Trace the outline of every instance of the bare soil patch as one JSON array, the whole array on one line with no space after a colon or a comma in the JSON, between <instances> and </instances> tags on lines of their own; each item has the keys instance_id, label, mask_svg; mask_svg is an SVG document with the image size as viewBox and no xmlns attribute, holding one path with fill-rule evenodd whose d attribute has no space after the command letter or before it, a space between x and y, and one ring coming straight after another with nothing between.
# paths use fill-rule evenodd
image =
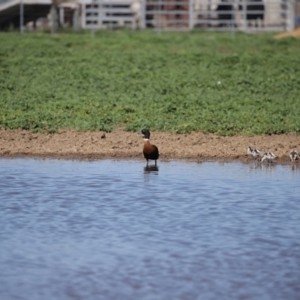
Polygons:
<instances>
[{"instance_id":1,"label":"bare soil patch","mask_svg":"<svg viewBox=\"0 0 300 300\"><path fill-rule=\"evenodd\" d=\"M276 39L286 38L289 37L300 38L300 28L297 28L291 31L280 33L276 35L275 36Z\"/></svg>"},{"instance_id":2,"label":"bare soil patch","mask_svg":"<svg viewBox=\"0 0 300 300\"><path fill-rule=\"evenodd\" d=\"M110 133L98 132L78 132L70 130L62 130L58 133L52 134L33 133L23 130L10 130L0 129L0 157L32 157L78 159L129 158L143 159L142 151L143 143L143 138L141 134L123 131L122 129L116 130ZM289 153L291 149L296 149L300 150L300 136L295 133L280 135L269 135L245 137L246 136L223 137L212 134L195 133L187 134L175 134L160 132L151 132L151 142L159 148L161 160L184 159L197 161L214 160L233 160L250 161L253 159L247 155L246 152L248 146L256 147L263 151L271 151L276 154L278 163L285 163L289 162Z\"/></svg>"}]
</instances>

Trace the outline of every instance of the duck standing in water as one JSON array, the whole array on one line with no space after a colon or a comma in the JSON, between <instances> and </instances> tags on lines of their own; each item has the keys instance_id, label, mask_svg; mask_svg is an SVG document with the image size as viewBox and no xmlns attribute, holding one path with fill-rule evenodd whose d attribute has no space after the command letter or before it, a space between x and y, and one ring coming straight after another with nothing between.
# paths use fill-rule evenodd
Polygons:
<instances>
[{"instance_id":1,"label":"duck standing in water","mask_svg":"<svg viewBox=\"0 0 300 300\"><path fill-rule=\"evenodd\" d=\"M261 160L261 164L266 158L268 161L268 163L272 162L274 158L275 160L276 156L274 153L270 152L266 152L266 154L265 152Z\"/></svg>"},{"instance_id":2,"label":"duck standing in water","mask_svg":"<svg viewBox=\"0 0 300 300\"><path fill-rule=\"evenodd\" d=\"M247 154L249 155L253 155L251 156L256 160L257 157L261 155L261 151L255 148L253 148L249 146L247 150Z\"/></svg>"},{"instance_id":3,"label":"duck standing in water","mask_svg":"<svg viewBox=\"0 0 300 300\"><path fill-rule=\"evenodd\" d=\"M292 162L294 162L299 159L299 152L296 150L291 150L289 155Z\"/></svg>"},{"instance_id":4,"label":"duck standing in water","mask_svg":"<svg viewBox=\"0 0 300 300\"><path fill-rule=\"evenodd\" d=\"M150 131L146 129L144 129L140 132L143 134L144 140L143 154L144 156L147 161L147 167L148 165L148 160L155 160L155 167L157 162L156 162L159 157L159 151L157 147L157 146L151 144L149 140L150 138Z\"/></svg>"}]
</instances>

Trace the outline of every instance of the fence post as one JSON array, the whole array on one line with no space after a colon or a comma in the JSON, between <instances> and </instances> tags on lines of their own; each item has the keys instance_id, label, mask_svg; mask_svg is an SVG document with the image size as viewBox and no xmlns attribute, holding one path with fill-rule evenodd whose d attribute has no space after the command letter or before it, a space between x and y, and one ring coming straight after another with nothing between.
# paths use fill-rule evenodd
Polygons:
<instances>
[{"instance_id":1,"label":"fence post","mask_svg":"<svg viewBox=\"0 0 300 300\"><path fill-rule=\"evenodd\" d=\"M287 15L288 23L287 30L290 31L294 30L295 28L295 4L294 0L288 0L288 5L287 9L288 9Z\"/></svg>"},{"instance_id":2,"label":"fence post","mask_svg":"<svg viewBox=\"0 0 300 300\"><path fill-rule=\"evenodd\" d=\"M140 23L141 29L145 29L146 27L146 0L141 0L141 5L140 12L141 14L140 19L141 25Z\"/></svg>"},{"instance_id":3,"label":"fence post","mask_svg":"<svg viewBox=\"0 0 300 300\"><path fill-rule=\"evenodd\" d=\"M77 5L73 12L73 30L77 31L79 28L79 8Z\"/></svg>"},{"instance_id":4,"label":"fence post","mask_svg":"<svg viewBox=\"0 0 300 300\"><path fill-rule=\"evenodd\" d=\"M98 28L101 28L102 30L103 24L104 16L106 13L106 11L104 10L108 9L104 6L104 2L101 0L99 0L98 3ZM112 29L110 28L112 27L110 21L108 24L108 29ZM110 0L108 7L109 11L111 8L111 2Z\"/></svg>"},{"instance_id":5,"label":"fence post","mask_svg":"<svg viewBox=\"0 0 300 300\"><path fill-rule=\"evenodd\" d=\"M59 21L62 27L64 27L64 7L59 7L59 14L58 18L59 16Z\"/></svg>"},{"instance_id":6,"label":"fence post","mask_svg":"<svg viewBox=\"0 0 300 300\"><path fill-rule=\"evenodd\" d=\"M158 17L158 21L159 19L158 24L159 24L158 26L158 30L159 34L161 34L162 26L162 0L159 0L158 6L159 4Z\"/></svg>"},{"instance_id":7,"label":"fence post","mask_svg":"<svg viewBox=\"0 0 300 300\"><path fill-rule=\"evenodd\" d=\"M189 29L192 30L194 26L194 8L193 6L194 0L189 0Z\"/></svg>"},{"instance_id":8,"label":"fence post","mask_svg":"<svg viewBox=\"0 0 300 300\"><path fill-rule=\"evenodd\" d=\"M247 9L246 2L248 0L243 0L242 3L242 10L243 26L243 31L246 31L248 26L247 17L247 11L246 13Z\"/></svg>"},{"instance_id":9,"label":"fence post","mask_svg":"<svg viewBox=\"0 0 300 300\"><path fill-rule=\"evenodd\" d=\"M81 28L85 29L86 27L86 4L84 3L82 3L81 8L81 21L80 19L81 24Z\"/></svg>"},{"instance_id":10,"label":"fence post","mask_svg":"<svg viewBox=\"0 0 300 300\"><path fill-rule=\"evenodd\" d=\"M20 0L20 33L23 33L24 29L24 5L23 0Z\"/></svg>"},{"instance_id":11,"label":"fence post","mask_svg":"<svg viewBox=\"0 0 300 300\"><path fill-rule=\"evenodd\" d=\"M231 29L231 38L233 39L235 35L235 23L236 25L235 21L236 23L235 16L235 10L233 5L230 7L232 8L231 13L231 25L230 23Z\"/></svg>"},{"instance_id":12,"label":"fence post","mask_svg":"<svg viewBox=\"0 0 300 300\"><path fill-rule=\"evenodd\" d=\"M57 13L56 9L54 5L52 5L50 10L51 20L51 34L56 33L57 29Z\"/></svg>"}]
</instances>

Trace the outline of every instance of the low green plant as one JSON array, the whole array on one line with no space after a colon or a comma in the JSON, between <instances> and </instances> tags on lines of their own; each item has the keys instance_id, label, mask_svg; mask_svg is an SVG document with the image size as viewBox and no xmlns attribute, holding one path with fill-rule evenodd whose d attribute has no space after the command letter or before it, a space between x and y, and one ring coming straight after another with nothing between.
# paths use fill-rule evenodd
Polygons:
<instances>
[{"instance_id":1,"label":"low green plant","mask_svg":"<svg viewBox=\"0 0 300 300\"><path fill-rule=\"evenodd\" d=\"M155 130L183 133L198 131L227 135L277 134L291 132L300 132L300 73L299 54L300 40L294 39L274 40L270 34L249 35L237 33L233 39L230 33L193 32L183 33L164 32L159 35L152 31L101 31L92 36L88 33L84 34L67 33L53 36L42 33L4 33L0 34L0 127L11 129L20 128L33 131L54 132L61 128L68 128L83 131L110 131L121 125L127 130L137 131L145 127Z\"/></svg>"}]
</instances>

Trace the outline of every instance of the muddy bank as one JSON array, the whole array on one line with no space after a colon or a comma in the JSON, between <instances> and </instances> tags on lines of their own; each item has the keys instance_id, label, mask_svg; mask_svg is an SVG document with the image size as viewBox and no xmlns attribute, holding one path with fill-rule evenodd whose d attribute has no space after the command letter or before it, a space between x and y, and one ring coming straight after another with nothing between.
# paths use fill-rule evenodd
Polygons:
<instances>
[{"instance_id":1,"label":"muddy bank","mask_svg":"<svg viewBox=\"0 0 300 300\"><path fill-rule=\"evenodd\" d=\"M33 133L22 130L8 130L0 129L0 157L32 157L55 158L78 159L124 158L130 158L143 159L142 153L143 141L142 135L138 133L127 132L120 129L110 133L98 132L79 132L68 130L63 130L58 133L50 134ZM159 147L161 160L182 159L186 159L198 161L205 160L236 160L249 161L253 159L246 154L246 150L248 146L256 147L264 151L271 151L276 154L278 163L284 163L289 162L289 153L291 149L296 149L300 150L300 136L294 133L279 135L269 135L246 137L242 136L226 137L221 137L216 135L199 133L183 134L175 134L159 132L151 132L151 142Z\"/></svg>"}]
</instances>

